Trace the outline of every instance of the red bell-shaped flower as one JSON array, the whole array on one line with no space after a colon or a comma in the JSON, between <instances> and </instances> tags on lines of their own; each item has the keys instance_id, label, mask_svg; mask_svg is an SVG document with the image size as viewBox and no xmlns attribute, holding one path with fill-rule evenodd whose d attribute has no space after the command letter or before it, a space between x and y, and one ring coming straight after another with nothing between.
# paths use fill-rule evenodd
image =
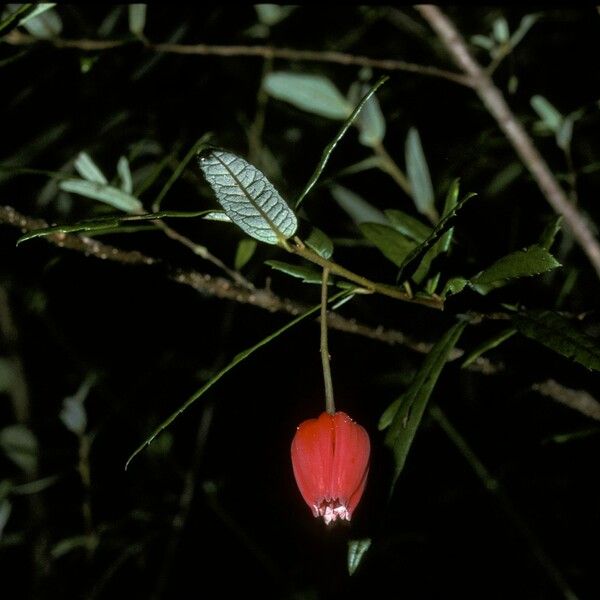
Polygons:
<instances>
[{"instance_id":1,"label":"red bell-shaped flower","mask_svg":"<svg viewBox=\"0 0 600 600\"><path fill-rule=\"evenodd\" d=\"M370 444L369 437L365 429L356 423L344 412L329 413L324 412L316 419L306 420L299 426L292 442L291 453L294 475L302 496L311 509L315 517L322 516L326 524L339 519L350 520L353 512L362 496L366 483L369 466Z\"/></svg>"}]
</instances>

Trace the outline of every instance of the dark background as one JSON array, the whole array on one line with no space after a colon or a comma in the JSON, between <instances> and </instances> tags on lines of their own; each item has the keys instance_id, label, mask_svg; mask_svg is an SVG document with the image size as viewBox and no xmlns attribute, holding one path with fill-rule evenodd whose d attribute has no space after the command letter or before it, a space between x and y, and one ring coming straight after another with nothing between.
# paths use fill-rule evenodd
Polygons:
<instances>
[{"instance_id":1,"label":"dark background","mask_svg":"<svg viewBox=\"0 0 600 600\"><path fill-rule=\"evenodd\" d=\"M0 279L19 338L2 351L20 358L28 390L29 426L38 440L39 478L57 474L58 479L38 494L15 495L0 547L3 587L14 597L108 598L126 591L133 598L250 595L278 598L364 597L385 586L405 598L560 598L559 572L580 598L598 598L598 436L592 420L530 390L532 384L552 377L567 386L598 393L597 379L585 369L524 338L515 337L488 356L506 368L493 376L462 370L456 361L447 366L432 397L502 488L491 494L440 427L426 417L390 503L387 499L393 464L376 425L382 412L410 380L423 355L336 331L329 336L337 405L369 430L373 449L369 485L350 526L326 527L312 517L295 487L288 449L297 424L324 410L317 325L307 321L268 345L225 377L124 472L124 460L139 443L218 368L289 320L287 316L205 296L164 278L159 270L100 261L36 240L15 248L19 230L0 226ZM2 164L59 170L83 149L112 177L118 157L142 139L155 141L157 152L132 161L133 167L157 160L177 146L179 158L206 131L213 132L221 145L246 157L248 128L254 117L263 64L261 58L159 55L137 43L100 52L56 48L48 42L20 48L0 41L2 59L24 52L19 59L1 66ZM472 90L439 79L395 71L378 95L387 122L386 149L402 163L406 131L413 125L419 129L438 198L458 176L463 190L479 192L459 220L448 274L472 274L506 253L535 242L552 212L525 172L506 187L490 191L492 179L517 157ZM149 5L145 35L155 43L178 32L178 43L263 44L301 49L332 50L454 68L424 21L411 8L301 7L257 41L246 32L257 20L253 7ZM507 100L529 130L537 117L528 100L541 93L563 113L591 106L576 126L572 151L576 170L598 161L599 16L595 8L537 9L543 15L494 76L505 93L509 76L517 75L520 86ZM562 270L508 287L484 299L468 291L450 302L443 314L380 297L360 297L340 310L342 314L400 330L424 341L436 341L460 311L494 309L501 301L552 308L570 270L578 279L562 308L574 312L595 310L599 283L581 251L560 236ZM302 188L339 125L269 99L262 141L276 158L283 177L272 179L284 197L293 198ZM50 553L60 541L84 534L77 439L58 419L62 404L91 372L98 377L85 403L93 443L90 456L92 516L98 545L90 557L81 545L54 559ZM40 193L49 180L38 175L1 175L1 203L50 222L71 222L112 212L88 199ZM216 275L218 271L159 233L119 234L102 240ZM260 287L270 275L274 292L314 305L319 290L273 272L262 263L269 258L287 260L277 248L260 246L244 274ZM380 209L397 207L414 213L409 200L384 173L370 170L342 181ZM231 265L241 231L228 225L192 220L176 226ZM193 163L165 199L165 208L198 211L217 206ZM305 215L330 235L358 235L350 221L321 187L305 203ZM495 17L504 14L513 30L529 9L447 9L465 36L489 33ZM110 7L59 6L64 38L94 38ZM392 282L396 270L373 249L336 249L336 259L369 276ZM326 74L344 93L357 76L357 67L275 60L274 69ZM338 147L327 170L329 175L367 155L353 130ZM598 174L581 172L577 188L581 210L597 219ZM371 536L374 544L352 579L346 569L346 541ZM551 136L534 138L555 172L566 173L565 159ZM459 346L469 350L503 326L488 322L466 330ZM8 457L0 455L1 479L23 484L25 476ZM6 393L0 406L1 426L16 422ZM126 8L108 38L128 37ZM182 499L188 508L182 529L172 526ZM590 434L557 444L552 436L590 430ZM593 311L584 322L589 334L599 331ZM167 174L142 199L147 209ZM94 60L90 70L82 73L81 59ZM487 53L473 48L484 65Z\"/></svg>"}]
</instances>

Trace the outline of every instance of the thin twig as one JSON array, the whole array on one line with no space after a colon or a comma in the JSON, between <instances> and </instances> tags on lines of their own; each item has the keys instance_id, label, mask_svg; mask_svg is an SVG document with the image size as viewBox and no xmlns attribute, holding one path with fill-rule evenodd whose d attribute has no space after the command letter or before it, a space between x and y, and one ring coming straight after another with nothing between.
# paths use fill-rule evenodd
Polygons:
<instances>
[{"instance_id":1,"label":"thin twig","mask_svg":"<svg viewBox=\"0 0 600 600\"><path fill-rule=\"evenodd\" d=\"M258 45L254 46L209 45L205 44L188 45L169 43L148 43L144 46L157 52L187 55L234 57L259 57L267 59L283 59L310 62L330 63L348 66L370 67L386 71L400 71L441 78L461 85L470 86L470 79L461 74L427 65L422 65L400 60L379 59L333 51L301 50ZM67 39L53 38L46 41L58 48L75 48L87 51L96 51L112 49L141 41L136 39L116 40ZM40 42L37 38L15 30L3 38L4 41L14 45L32 44Z\"/></svg>"},{"instance_id":2,"label":"thin twig","mask_svg":"<svg viewBox=\"0 0 600 600\"><path fill-rule=\"evenodd\" d=\"M147 256L137 251L126 251L97 241L85 236L61 233L44 237L46 242L104 260L108 260L130 265L138 265L162 267L167 277L176 282L190 287L204 295L251 305L272 312L282 312L296 316L307 310L308 306L293 300L276 295L268 288L249 290L221 277L216 277L195 271L169 268L159 259ZM416 340L398 330L384 328L383 326L371 327L352 318L343 317L337 313L331 311L327 317L328 326L333 329L391 345L400 345L422 354L428 353L432 347L432 343ZM0 222L19 228L23 232L48 227L47 223L40 219L34 219L21 214L9 206L0 206ZM577 391L571 402L568 394L545 394L550 397L589 417L596 418L580 401L585 391ZM466 369L488 375L497 373L504 370L504 365L480 356ZM450 361L456 360L465 355L463 349L455 348L448 357ZM563 390L570 390L555 382L554 387L558 386ZM535 389L541 392L541 385ZM594 405L599 403L589 396L594 401Z\"/></svg>"},{"instance_id":3,"label":"thin twig","mask_svg":"<svg viewBox=\"0 0 600 600\"><path fill-rule=\"evenodd\" d=\"M335 408L330 363L330 357L328 345L327 303L328 289L329 269L324 267L322 272L321 295L320 328L320 351L322 363L324 381L326 412L332 415L336 413Z\"/></svg>"},{"instance_id":4,"label":"thin twig","mask_svg":"<svg viewBox=\"0 0 600 600\"><path fill-rule=\"evenodd\" d=\"M586 221L570 201L529 136L509 107L502 93L485 71L472 56L463 38L454 25L438 7L431 5L416 5L417 9L434 30L454 60L462 69L469 78L473 87L490 113L494 118L537 183L543 195L556 212L563 216L567 225L586 254L600 278L600 245Z\"/></svg>"}]
</instances>

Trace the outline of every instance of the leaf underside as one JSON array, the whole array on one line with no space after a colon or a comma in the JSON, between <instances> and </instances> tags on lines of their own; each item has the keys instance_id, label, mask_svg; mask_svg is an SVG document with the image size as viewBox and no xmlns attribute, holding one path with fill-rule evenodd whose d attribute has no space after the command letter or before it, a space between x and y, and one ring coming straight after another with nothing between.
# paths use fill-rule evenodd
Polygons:
<instances>
[{"instance_id":1,"label":"leaf underside","mask_svg":"<svg viewBox=\"0 0 600 600\"><path fill-rule=\"evenodd\" d=\"M261 171L243 159L229 152L213 149L208 155L198 157L200 167L228 217L250 236L263 242L275 245L292 236L296 231L298 224L294 213Z\"/></svg>"}]
</instances>

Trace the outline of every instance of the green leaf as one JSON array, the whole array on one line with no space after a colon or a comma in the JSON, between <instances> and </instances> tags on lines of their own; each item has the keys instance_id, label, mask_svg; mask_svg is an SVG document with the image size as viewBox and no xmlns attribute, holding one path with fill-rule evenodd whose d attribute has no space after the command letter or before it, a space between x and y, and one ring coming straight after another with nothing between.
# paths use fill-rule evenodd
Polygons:
<instances>
[{"instance_id":1,"label":"green leaf","mask_svg":"<svg viewBox=\"0 0 600 600\"><path fill-rule=\"evenodd\" d=\"M60 182L59 187L61 190L81 195L104 203L128 213L138 213L143 211L143 206L139 200L115 187L81 179L68 179Z\"/></svg>"},{"instance_id":2,"label":"green leaf","mask_svg":"<svg viewBox=\"0 0 600 600\"><path fill-rule=\"evenodd\" d=\"M232 221L253 238L269 244L278 244L292 236L296 232L298 224L295 214L262 172L243 159L229 152L218 150L212 150L207 155L198 157L200 167L216 195L218 201Z\"/></svg>"},{"instance_id":3,"label":"green leaf","mask_svg":"<svg viewBox=\"0 0 600 600\"><path fill-rule=\"evenodd\" d=\"M388 428L392 423L395 416L400 409L405 398L405 395L403 394L392 402L388 406L382 414L379 420L378 425L378 430L382 431Z\"/></svg>"},{"instance_id":4,"label":"green leaf","mask_svg":"<svg viewBox=\"0 0 600 600\"><path fill-rule=\"evenodd\" d=\"M250 356L257 350L266 345L285 332L308 317L316 313L320 310L322 305L318 304L300 315L254 345L235 356L231 362L222 369L199 389L189 398L174 412L156 428L150 436L131 454L126 463L125 468L126 471L133 458L147 446L180 415L184 412L194 403L219 380L227 373L240 363ZM347 291L343 291L329 298L329 303L333 303L349 293Z\"/></svg>"},{"instance_id":5,"label":"green leaf","mask_svg":"<svg viewBox=\"0 0 600 600\"><path fill-rule=\"evenodd\" d=\"M322 153L321 158L316 168L308 182L296 201L295 207L298 208L304 199L312 189L321 175L333 151L355 120L366 103L371 97L390 77L382 76L368 91L346 120L333 139L325 148Z\"/></svg>"},{"instance_id":6,"label":"green leaf","mask_svg":"<svg viewBox=\"0 0 600 600\"><path fill-rule=\"evenodd\" d=\"M128 4L128 11L129 29L132 34L139 36L143 34L146 21L146 14L147 4Z\"/></svg>"},{"instance_id":7,"label":"green leaf","mask_svg":"<svg viewBox=\"0 0 600 600\"><path fill-rule=\"evenodd\" d=\"M284 6L273 4L258 4L254 6L259 20L263 25L272 26L286 18L295 8L294 6Z\"/></svg>"},{"instance_id":8,"label":"green leaf","mask_svg":"<svg viewBox=\"0 0 600 600\"><path fill-rule=\"evenodd\" d=\"M559 231L560 231L563 219L562 215L554 215L550 221L545 228L541 236L540 237L539 246L549 251Z\"/></svg>"},{"instance_id":9,"label":"green leaf","mask_svg":"<svg viewBox=\"0 0 600 600\"><path fill-rule=\"evenodd\" d=\"M600 345L597 339L577 330L572 322L551 311L539 310L533 310L516 314L513 318L515 325L522 334L544 345L554 351L578 363L591 370L600 371Z\"/></svg>"},{"instance_id":10,"label":"green leaf","mask_svg":"<svg viewBox=\"0 0 600 600\"><path fill-rule=\"evenodd\" d=\"M415 242L407 238L392 227L378 223L360 223L359 227L364 236L374 244L380 250L382 254L397 266L401 265L410 251L416 246Z\"/></svg>"},{"instance_id":11,"label":"green leaf","mask_svg":"<svg viewBox=\"0 0 600 600\"><path fill-rule=\"evenodd\" d=\"M331 258L334 248L332 240L322 231L316 227L312 226L309 235L304 241L304 243L321 256L326 259Z\"/></svg>"},{"instance_id":12,"label":"green leaf","mask_svg":"<svg viewBox=\"0 0 600 600\"><path fill-rule=\"evenodd\" d=\"M513 49L519 44L532 26L540 18L540 14L528 14L522 18L518 27L509 40L510 46Z\"/></svg>"},{"instance_id":13,"label":"green leaf","mask_svg":"<svg viewBox=\"0 0 600 600\"><path fill-rule=\"evenodd\" d=\"M490 38L486 36L479 34L475 34L470 39L471 43L484 49L490 52L495 46L495 42Z\"/></svg>"},{"instance_id":14,"label":"green leaf","mask_svg":"<svg viewBox=\"0 0 600 600\"><path fill-rule=\"evenodd\" d=\"M448 280L442 292L441 296L445 298L446 296L453 295L457 294L464 290L468 283L468 280L462 277L455 277Z\"/></svg>"},{"instance_id":15,"label":"green leaf","mask_svg":"<svg viewBox=\"0 0 600 600\"><path fill-rule=\"evenodd\" d=\"M125 156L120 156L117 166L117 171L119 175L121 182L120 188L124 192L131 195L133 191L132 175L130 169L129 162Z\"/></svg>"},{"instance_id":16,"label":"green leaf","mask_svg":"<svg viewBox=\"0 0 600 600\"><path fill-rule=\"evenodd\" d=\"M503 44L509 41L509 28L506 20L503 16L496 19L493 24L493 31L494 37L498 43Z\"/></svg>"},{"instance_id":17,"label":"green leaf","mask_svg":"<svg viewBox=\"0 0 600 600\"><path fill-rule=\"evenodd\" d=\"M467 355L460 368L466 368L476 360L480 356L486 352L497 347L514 335L517 331L514 327L509 327L499 332L483 342Z\"/></svg>"},{"instance_id":18,"label":"green leaf","mask_svg":"<svg viewBox=\"0 0 600 600\"><path fill-rule=\"evenodd\" d=\"M553 133L558 134L558 133L563 122L563 116L546 98L540 95L534 95L530 101L532 107L537 113L544 123Z\"/></svg>"},{"instance_id":19,"label":"green leaf","mask_svg":"<svg viewBox=\"0 0 600 600\"><path fill-rule=\"evenodd\" d=\"M357 194L339 185L334 185L330 187L331 194L340 207L353 219L356 224L367 222L389 225L389 222L384 214Z\"/></svg>"},{"instance_id":20,"label":"green leaf","mask_svg":"<svg viewBox=\"0 0 600 600\"><path fill-rule=\"evenodd\" d=\"M514 252L501 258L486 269L471 279L470 284L473 289L484 295L493 289L505 285L511 279L537 275L551 270L562 265L544 248L536 244L522 250Z\"/></svg>"},{"instance_id":21,"label":"green leaf","mask_svg":"<svg viewBox=\"0 0 600 600\"><path fill-rule=\"evenodd\" d=\"M413 276L413 279L416 283L420 284L429 272L431 265L436 258L443 253L447 253L450 247L454 230L452 226L441 236L425 254ZM450 214L455 208L458 202L459 186L459 179L455 179L450 186L446 196L442 218ZM429 286L429 294L434 293L438 283L439 275L435 275Z\"/></svg>"},{"instance_id":22,"label":"green leaf","mask_svg":"<svg viewBox=\"0 0 600 600\"><path fill-rule=\"evenodd\" d=\"M275 260L269 260L264 262L275 270L285 273L293 277L301 279L304 283L315 283L320 284L322 277L321 272L311 267L301 265L297 265Z\"/></svg>"},{"instance_id":23,"label":"green leaf","mask_svg":"<svg viewBox=\"0 0 600 600\"><path fill-rule=\"evenodd\" d=\"M34 5L34 10L21 19L19 23L20 26L25 25L29 21L35 18L56 6L56 3L39 3Z\"/></svg>"},{"instance_id":24,"label":"green leaf","mask_svg":"<svg viewBox=\"0 0 600 600\"><path fill-rule=\"evenodd\" d=\"M345 120L352 111L352 107L329 79L319 75L303 74L288 72L273 72L268 74L263 83L264 88L272 97L285 101L302 110L328 118L338 120Z\"/></svg>"},{"instance_id":25,"label":"green leaf","mask_svg":"<svg viewBox=\"0 0 600 600\"><path fill-rule=\"evenodd\" d=\"M409 452L429 399L432 392L450 353L458 341L466 325L466 321L460 321L451 327L434 346L428 354L409 389L403 394L404 399L399 410L395 414L389 429L385 437L385 444L393 451L395 467L390 493L393 492L396 482L404 467Z\"/></svg>"},{"instance_id":26,"label":"green leaf","mask_svg":"<svg viewBox=\"0 0 600 600\"><path fill-rule=\"evenodd\" d=\"M456 216L469 200L477 195L471 192L457 202L454 208L439 221L428 238L420 244L407 256L400 269L398 280L406 280L412 276L419 266L421 260L429 250L442 236L445 232L449 230Z\"/></svg>"},{"instance_id":27,"label":"green leaf","mask_svg":"<svg viewBox=\"0 0 600 600\"><path fill-rule=\"evenodd\" d=\"M24 425L20 424L16 424L5 427L0 432L0 446L9 458L26 473L32 474L36 471L38 462L38 443L36 438L32 432Z\"/></svg>"},{"instance_id":28,"label":"green leaf","mask_svg":"<svg viewBox=\"0 0 600 600\"><path fill-rule=\"evenodd\" d=\"M372 544L371 538L364 538L362 539L348 540L347 566L349 575L353 575L358 568L364 556Z\"/></svg>"},{"instance_id":29,"label":"green leaf","mask_svg":"<svg viewBox=\"0 0 600 600\"><path fill-rule=\"evenodd\" d=\"M421 243L431 235L433 229L405 212L395 209L390 209L383 211L391 224L396 230L415 241Z\"/></svg>"},{"instance_id":30,"label":"green leaf","mask_svg":"<svg viewBox=\"0 0 600 600\"><path fill-rule=\"evenodd\" d=\"M74 163L74 167L83 179L103 185L107 185L109 183L101 170L94 162L88 154L84 152L80 152L77 157Z\"/></svg>"},{"instance_id":31,"label":"green leaf","mask_svg":"<svg viewBox=\"0 0 600 600\"><path fill-rule=\"evenodd\" d=\"M386 123L376 96L374 94L365 104L360 113L356 124L360 131L359 138L360 143L370 148L374 148L381 144L385 136L386 128ZM351 87L348 96L350 102L354 105L370 90L368 85L355 82Z\"/></svg>"},{"instance_id":32,"label":"green leaf","mask_svg":"<svg viewBox=\"0 0 600 600\"><path fill-rule=\"evenodd\" d=\"M70 225L58 225L31 231L17 239L17 245L25 241L36 238L60 233L105 232L114 228L119 228L121 224L130 222L148 220L154 220L168 217L171 218L187 218L200 217L214 211L185 212L173 211L161 211L161 212L129 216L125 217L110 217L99 219L86 220Z\"/></svg>"},{"instance_id":33,"label":"green leaf","mask_svg":"<svg viewBox=\"0 0 600 600\"><path fill-rule=\"evenodd\" d=\"M437 214L434 204L434 194L428 166L426 160L421 143L420 137L416 128L411 128L408 133L406 140L405 150L407 174L409 179L412 192L412 196L416 207L419 212L426 215L433 221L437 221Z\"/></svg>"},{"instance_id":34,"label":"green leaf","mask_svg":"<svg viewBox=\"0 0 600 600\"><path fill-rule=\"evenodd\" d=\"M255 240L249 239L242 239L238 244L234 261L234 266L237 271L241 270L247 263L251 258L256 250L257 244Z\"/></svg>"},{"instance_id":35,"label":"green leaf","mask_svg":"<svg viewBox=\"0 0 600 600\"><path fill-rule=\"evenodd\" d=\"M89 543L89 537L86 535L79 535L60 540L53 546L50 552L51 557L55 560L65 555L78 548L85 548Z\"/></svg>"}]
</instances>

